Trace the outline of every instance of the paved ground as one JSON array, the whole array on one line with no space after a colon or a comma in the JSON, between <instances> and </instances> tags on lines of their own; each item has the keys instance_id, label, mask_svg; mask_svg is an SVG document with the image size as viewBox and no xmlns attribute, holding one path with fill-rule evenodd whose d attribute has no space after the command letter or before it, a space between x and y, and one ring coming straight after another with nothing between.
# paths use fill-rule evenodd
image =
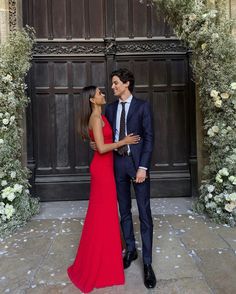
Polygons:
<instances>
[{"instance_id":1,"label":"paved ground","mask_svg":"<svg viewBox=\"0 0 236 294\"><path fill-rule=\"evenodd\" d=\"M206 294L210 293L223 294L236 294L236 228L213 224L202 217L191 213L191 202L189 198L180 199L160 199L152 200L152 207L154 222L153 266L157 277L157 287L153 290L149 291L143 286L141 258L137 259L126 272L126 285L96 290L92 293L101 294L144 294L148 293L167 294ZM13 235L0 242L0 293L33 293L37 294L80 293L69 281L66 274L66 269L74 258L83 224L87 203L88 202L59 202L43 203L41 213L25 227L20 229ZM137 215L137 208L135 205L133 210L137 247L141 257L141 245L139 231L139 223Z\"/></svg>"}]
</instances>

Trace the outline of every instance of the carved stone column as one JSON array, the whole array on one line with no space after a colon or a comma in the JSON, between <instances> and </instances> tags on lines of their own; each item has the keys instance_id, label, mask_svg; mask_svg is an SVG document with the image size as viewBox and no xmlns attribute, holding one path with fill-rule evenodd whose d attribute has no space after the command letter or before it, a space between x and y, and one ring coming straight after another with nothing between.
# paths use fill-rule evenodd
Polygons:
<instances>
[{"instance_id":1,"label":"carved stone column","mask_svg":"<svg viewBox=\"0 0 236 294\"><path fill-rule=\"evenodd\" d=\"M7 37L9 33L9 5L8 0L0 0L0 43L1 43L6 40Z\"/></svg>"},{"instance_id":2,"label":"carved stone column","mask_svg":"<svg viewBox=\"0 0 236 294\"><path fill-rule=\"evenodd\" d=\"M230 10L231 18L235 19L236 17L236 0L229 0L230 4ZM235 25L233 30L233 34L236 39L236 25Z\"/></svg>"},{"instance_id":3,"label":"carved stone column","mask_svg":"<svg viewBox=\"0 0 236 294\"><path fill-rule=\"evenodd\" d=\"M7 1L8 11L8 25L9 31L13 31L22 28L23 24L22 9L22 0L9 0ZM25 167L27 164L27 150L26 131L26 117L24 112L23 119L21 122L21 125L24 131L24 134L22 140L22 162Z\"/></svg>"},{"instance_id":4,"label":"carved stone column","mask_svg":"<svg viewBox=\"0 0 236 294\"><path fill-rule=\"evenodd\" d=\"M22 0L9 0L9 23L10 31L13 31L22 28L23 24L22 7ZM23 117L23 121L22 119L21 125L24 131L22 141L22 163L25 167L27 164L27 145L26 126L26 115L24 111Z\"/></svg>"}]
</instances>

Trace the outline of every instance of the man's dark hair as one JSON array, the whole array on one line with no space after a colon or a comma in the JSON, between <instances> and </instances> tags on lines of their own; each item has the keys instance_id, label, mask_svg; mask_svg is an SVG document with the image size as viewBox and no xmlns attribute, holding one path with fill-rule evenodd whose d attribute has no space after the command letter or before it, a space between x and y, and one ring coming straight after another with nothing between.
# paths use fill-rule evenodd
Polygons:
<instances>
[{"instance_id":1,"label":"man's dark hair","mask_svg":"<svg viewBox=\"0 0 236 294\"><path fill-rule=\"evenodd\" d=\"M123 83L125 83L129 81L129 86L128 88L131 93L133 92L134 86L135 81L134 76L132 72L126 68L121 68L117 70L114 70L111 74L111 79L113 76L117 76Z\"/></svg>"}]
</instances>

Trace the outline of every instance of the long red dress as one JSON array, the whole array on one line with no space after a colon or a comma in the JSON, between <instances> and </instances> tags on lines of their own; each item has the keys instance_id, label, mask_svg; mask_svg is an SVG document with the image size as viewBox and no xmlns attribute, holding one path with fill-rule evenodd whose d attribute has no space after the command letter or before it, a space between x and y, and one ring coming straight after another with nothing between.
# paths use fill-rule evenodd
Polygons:
<instances>
[{"instance_id":1,"label":"long red dress","mask_svg":"<svg viewBox=\"0 0 236 294\"><path fill-rule=\"evenodd\" d=\"M117 198L113 167L113 151L102 154L95 152L92 162L90 166L91 180L90 197L89 204L77 253L74 263L67 270L69 277L76 287L78 287L82 292L87 293L91 291L95 288L99 288L116 285L124 284L125 279L124 276L120 231L117 204ZM103 133L105 143L112 143L112 130L105 116L102 116L104 122ZM94 139L92 131L90 133L91 139Z\"/></svg>"}]
</instances>

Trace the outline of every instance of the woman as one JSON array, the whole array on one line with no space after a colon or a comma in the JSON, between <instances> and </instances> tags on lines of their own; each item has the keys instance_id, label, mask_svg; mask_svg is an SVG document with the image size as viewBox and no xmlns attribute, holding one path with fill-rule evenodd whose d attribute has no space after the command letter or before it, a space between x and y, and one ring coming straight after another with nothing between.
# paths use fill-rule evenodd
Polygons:
<instances>
[{"instance_id":1,"label":"woman","mask_svg":"<svg viewBox=\"0 0 236 294\"><path fill-rule=\"evenodd\" d=\"M94 86L89 86L84 88L80 99L79 116L79 132L83 138L88 138L95 141L97 148L90 166L91 180L90 199L78 250L74 263L68 269L68 275L71 280L82 292L87 293L91 291L95 288L124 284L124 275L118 214L115 181L113 171L113 155L112 150L116 149L128 144L134 144L138 143L140 138L131 134L123 139L113 144L112 130L106 118L102 114L102 106L106 103L105 98L100 89Z\"/></svg>"}]
</instances>

